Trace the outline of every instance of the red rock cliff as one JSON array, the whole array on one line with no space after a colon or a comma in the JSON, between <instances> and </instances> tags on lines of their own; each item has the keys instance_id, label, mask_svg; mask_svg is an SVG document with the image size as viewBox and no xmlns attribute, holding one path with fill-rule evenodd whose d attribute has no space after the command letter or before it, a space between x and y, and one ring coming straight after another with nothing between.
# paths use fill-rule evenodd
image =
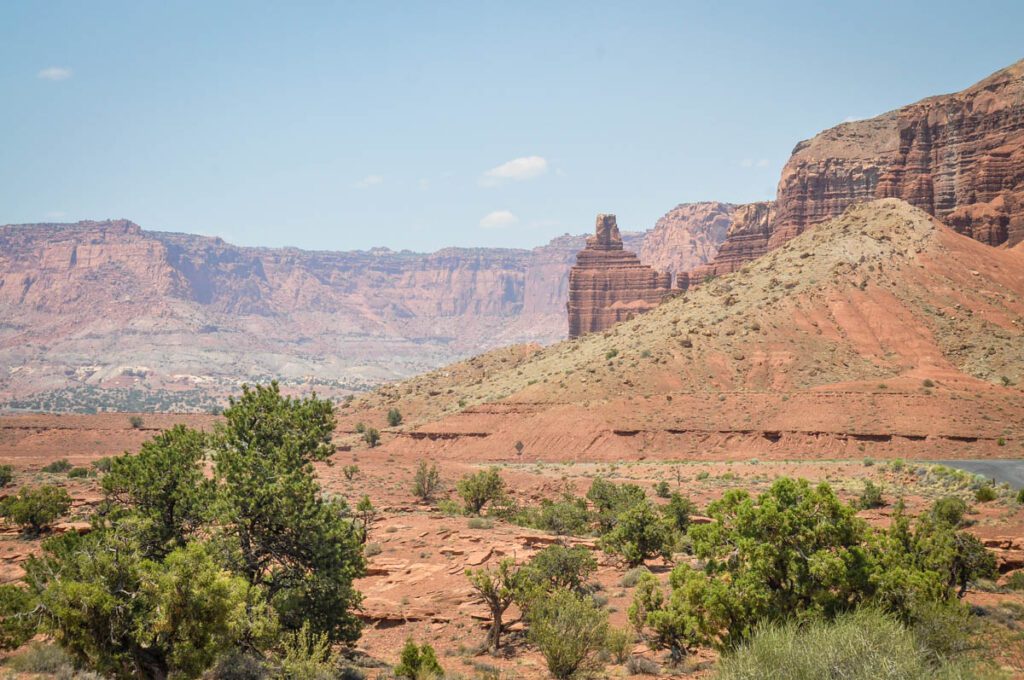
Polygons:
<instances>
[{"instance_id":1,"label":"red rock cliff","mask_svg":"<svg viewBox=\"0 0 1024 680\"><path fill-rule=\"evenodd\" d=\"M678 205L659 219L652 230L646 234L639 252L641 260L658 270L678 275L710 262L715 258L720 245L725 239L733 219L734 205L720 202L701 202Z\"/></svg>"},{"instance_id":2,"label":"red rock cliff","mask_svg":"<svg viewBox=\"0 0 1024 680\"><path fill-rule=\"evenodd\" d=\"M770 223L763 222L764 214L737 213L734 223L713 264L700 272L718 274L727 273L771 248L775 248L814 225L837 216L853 203L880 198L898 197L936 216L954 229L988 245L1015 244L1024 240L1024 59L959 93L932 97L874 118L841 124L797 145L783 170Z\"/></svg>"},{"instance_id":3,"label":"red rock cliff","mask_svg":"<svg viewBox=\"0 0 1024 680\"><path fill-rule=\"evenodd\" d=\"M635 253L625 250L614 215L601 214L597 217L595 235L587 238L586 247L578 253L576 265L570 270L568 303L569 337L574 338L586 333L603 330L614 324L650 310L661 302L671 289L671 274L658 272L651 267L643 264Z\"/></svg>"}]
</instances>

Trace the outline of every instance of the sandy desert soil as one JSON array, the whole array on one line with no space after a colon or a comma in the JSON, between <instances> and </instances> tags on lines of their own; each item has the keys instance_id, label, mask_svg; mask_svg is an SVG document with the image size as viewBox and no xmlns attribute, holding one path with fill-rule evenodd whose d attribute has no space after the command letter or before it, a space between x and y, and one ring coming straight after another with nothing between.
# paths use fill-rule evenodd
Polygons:
<instances>
[{"instance_id":1,"label":"sandy desert soil","mask_svg":"<svg viewBox=\"0 0 1024 680\"><path fill-rule=\"evenodd\" d=\"M368 539L375 553L369 560L369 574L357 584L365 596L363 617L367 626L357 648L375 659L393 664L406 637L432 642L447 670L472 678L496 669L503 678L547 678L542 658L525 644L515 625L504 653L498 657L477 653L486 631L486 611L470 589L464 570L494 564L504 556L524 560L555 541L592 548L600 566L595 578L615 626L624 626L634 589L621 584L626 569L588 538L564 538L494 520L474 521L462 516L448 516L414 498L410 489L413 472L422 455L411 447L369 449L364 446L340 451L317 470L326 491L354 502L365 493L382 512ZM1012 501L1007 488L991 503L976 503L963 481L927 464L867 459L761 460L751 457L744 460L685 459L620 462L552 462L524 460L514 454L496 462L517 501L530 504L568 491L583 495L594 477L634 482L649 488L662 479L703 506L731 488L744 488L757 493L782 474L831 483L845 499L855 499L867 478L881 485L889 506L860 514L873 524L886 524L896 496L903 496L914 514L940 496L954 494L972 502L971 530L995 546L1014 546L999 552L1001 560L1024 566L1024 508ZM15 485L47 482L65 485L76 500L72 514L57 530L79 530L99 496L97 478L73 479L39 470L45 463L64 456L77 465L88 465L99 457L135 450L144 439L177 421L208 429L215 424L215 417L143 416L143 428L132 428L128 413L91 416L32 416L0 417L0 462L15 465ZM994 657L998 665L1024 678L1024 635L994 615L986 618ZM39 546L9 529L0 534L0 580L8 582L20 576L20 563ZM1024 593L970 593L969 601L995 613L1024 604ZM437 457L446 486L483 465L443 456ZM675 673L680 677L709 677L715 652L704 650ZM665 663L665 654L637 643L633 653ZM648 567L664 578L670 566L654 559ZM624 667L611 665L607 677L627 677ZM360 469L350 481L342 471L348 464ZM348 434L339 431L337 442L348 442ZM507 620L518 617L513 608ZM673 677L666 667L663 677Z\"/></svg>"}]
</instances>

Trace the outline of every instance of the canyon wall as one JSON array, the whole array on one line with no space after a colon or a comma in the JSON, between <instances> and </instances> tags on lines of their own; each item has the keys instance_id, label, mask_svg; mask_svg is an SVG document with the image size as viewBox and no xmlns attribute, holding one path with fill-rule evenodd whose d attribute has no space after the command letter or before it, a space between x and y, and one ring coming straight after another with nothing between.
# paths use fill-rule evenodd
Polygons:
<instances>
[{"instance_id":1,"label":"canyon wall","mask_svg":"<svg viewBox=\"0 0 1024 680\"><path fill-rule=\"evenodd\" d=\"M624 249L624 245L617 226L615 215L599 214L596 221L595 235L588 238L584 249L579 252L569 275L569 296L567 307L570 338L575 338L590 332L600 331L651 309L661 303L671 290L671 274L655 271L651 266L643 264L635 253Z\"/></svg>"},{"instance_id":2,"label":"canyon wall","mask_svg":"<svg viewBox=\"0 0 1024 680\"><path fill-rule=\"evenodd\" d=\"M731 225L736 205L718 202L680 204L660 218L655 225L646 235L638 251L641 261L657 270L669 272L676 275L690 271L713 260Z\"/></svg>"},{"instance_id":3,"label":"canyon wall","mask_svg":"<svg viewBox=\"0 0 1024 680\"><path fill-rule=\"evenodd\" d=\"M323 393L355 389L420 372L496 347L516 343L548 344L564 338L570 269L587 239L582 235L564 235L533 249L449 248L427 254L381 249L341 252L239 247L217 238L145 230L126 220L66 224L38 224L0 227L0 404L28 409L77 410L106 403L115 408L188 409L198 393L218 395L235 390L239 381L279 378L285 384L313 385ZM686 239L687 222L677 219L670 226L676 233L653 252L669 258L673 240ZM623 233L627 248L642 249L647 232ZM153 402L151 394L172 394ZM51 394L42 402L31 394Z\"/></svg>"},{"instance_id":4,"label":"canyon wall","mask_svg":"<svg viewBox=\"0 0 1024 680\"><path fill-rule=\"evenodd\" d=\"M1014 245L1024 240L1024 59L958 93L931 97L871 119L844 123L797 144L782 172L773 213L767 226L767 249L775 248L814 225L841 214L851 204L879 198L899 198L930 213L954 229L988 245ZM746 219L736 219L713 264L694 274L724 274L762 253L766 225Z\"/></svg>"}]
</instances>

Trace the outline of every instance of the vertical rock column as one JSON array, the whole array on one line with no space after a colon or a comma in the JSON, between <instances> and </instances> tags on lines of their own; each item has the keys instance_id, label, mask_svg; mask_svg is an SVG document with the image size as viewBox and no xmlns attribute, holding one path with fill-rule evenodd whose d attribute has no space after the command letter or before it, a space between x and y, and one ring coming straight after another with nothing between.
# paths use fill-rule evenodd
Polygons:
<instances>
[{"instance_id":1,"label":"vertical rock column","mask_svg":"<svg viewBox=\"0 0 1024 680\"><path fill-rule=\"evenodd\" d=\"M569 299L567 305L570 338L575 338L587 333L606 329L618 322L630 319L657 306L671 290L671 274L654 271L652 267L642 264L635 253L623 249L623 243L614 214L598 214L594 236L588 237L586 247L577 254L577 260L569 275Z\"/></svg>"}]
</instances>

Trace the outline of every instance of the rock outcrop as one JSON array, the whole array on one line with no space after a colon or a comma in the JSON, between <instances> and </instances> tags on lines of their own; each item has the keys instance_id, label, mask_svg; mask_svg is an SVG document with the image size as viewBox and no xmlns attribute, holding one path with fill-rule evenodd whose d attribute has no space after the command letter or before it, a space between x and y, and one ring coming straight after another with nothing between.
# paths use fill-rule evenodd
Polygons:
<instances>
[{"instance_id":1,"label":"rock outcrop","mask_svg":"<svg viewBox=\"0 0 1024 680\"><path fill-rule=\"evenodd\" d=\"M713 263L701 272L723 275L763 253L766 231L768 249L776 248L810 227L839 215L851 204L881 198L899 198L930 213L959 232L989 245L1014 245L1024 240L1024 59L958 93L932 97L871 119L843 123L797 145L783 170L772 215L767 226L743 217L738 209L732 229Z\"/></svg>"},{"instance_id":2,"label":"rock outcrop","mask_svg":"<svg viewBox=\"0 0 1024 680\"><path fill-rule=\"evenodd\" d=\"M671 274L658 272L651 267L643 264L635 253L624 249L622 240L614 215L602 214L597 216L595 235L587 238L586 247L577 254L577 260L569 275L569 297L567 305L570 339L588 333L601 330L645 312L660 304L671 290Z\"/></svg>"},{"instance_id":3,"label":"rock outcrop","mask_svg":"<svg viewBox=\"0 0 1024 680\"><path fill-rule=\"evenodd\" d=\"M736 206L732 214L732 220L726 239L721 245L713 262L695 268L690 274L690 281L699 283L709 276L722 275L739 269L744 263L761 256L768 250L771 233L771 225L774 212L774 202L766 201Z\"/></svg>"},{"instance_id":4,"label":"rock outcrop","mask_svg":"<svg viewBox=\"0 0 1024 680\"><path fill-rule=\"evenodd\" d=\"M640 260L659 271L665 271L677 276L713 261L732 223L735 205L719 202L681 203L659 219L652 230L647 233L639 252Z\"/></svg>"}]
</instances>

